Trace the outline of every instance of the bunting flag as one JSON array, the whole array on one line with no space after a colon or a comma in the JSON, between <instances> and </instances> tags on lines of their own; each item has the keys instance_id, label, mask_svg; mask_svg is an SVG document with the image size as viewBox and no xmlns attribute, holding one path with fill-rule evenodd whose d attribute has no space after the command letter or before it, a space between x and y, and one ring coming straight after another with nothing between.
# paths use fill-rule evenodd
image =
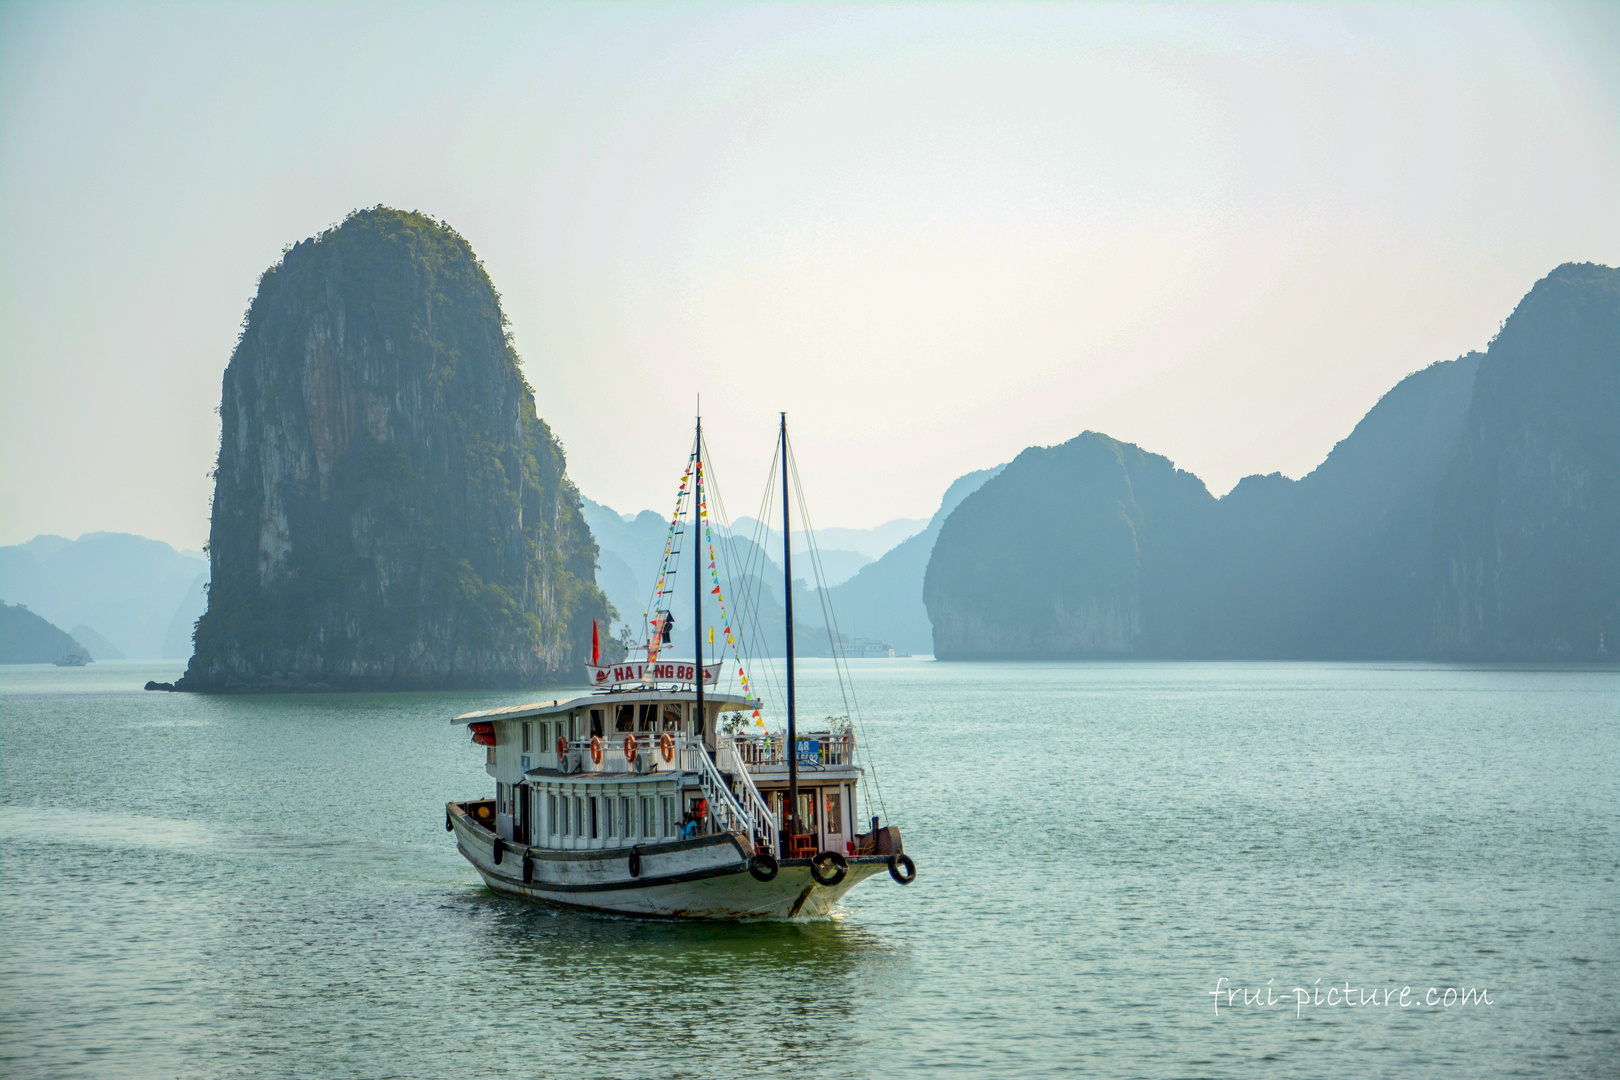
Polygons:
<instances>
[{"instance_id":1,"label":"bunting flag","mask_svg":"<svg viewBox=\"0 0 1620 1080\"><path fill-rule=\"evenodd\" d=\"M701 525L711 579L711 592L720 606L718 622L726 647L730 649L737 663L737 672L746 705L752 706L752 718L757 726L764 727L759 700L752 693L722 590L710 519L711 515L707 493L702 491L705 472L704 464L694 447L679 482L676 500L666 534L666 543L657 580L656 594L649 608L648 664L656 664L666 613L659 610L660 601L668 592L669 579L677 574L678 565L673 561L678 554L677 541ZM593 623L593 668L599 665L599 638ZM715 624L710 624L708 638L711 647L716 643ZM692 515L683 525L689 509Z\"/></svg>"},{"instance_id":2,"label":"bunting flag","mask_svg":"<svg viewBox=\"0 0 1620 1080\"><path fill-rule=\"evenodd\" d=\"M666 533L666 545L663 553L654 596L649 604L649 611L656 611L663 596L667 595L668 578L675 574L676 568L670 563L676 552L676 541L683 533L681 522L686 510L688 497L691 493L694 476L701 478L701 466L695 449L688 457L688 462L679 481L676 501ZM661 618L652 618L648 646L648 662L655 661L661 642Z\"/></svg>"}]
</instances>

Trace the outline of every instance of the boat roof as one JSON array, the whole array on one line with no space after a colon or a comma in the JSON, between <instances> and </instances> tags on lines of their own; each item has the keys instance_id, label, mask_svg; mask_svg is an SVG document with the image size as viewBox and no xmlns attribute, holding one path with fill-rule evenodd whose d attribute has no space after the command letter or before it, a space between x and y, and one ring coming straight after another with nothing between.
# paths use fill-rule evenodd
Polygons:
<instances>
[{"instance_id":1,"label":"boat roof","mask_svg":"<svg viewBox=\"0 0 1620 1080\"><path fill-rule=\"evenodd\" d=\"M649 688L629 691L597 692L579 696L471 712L455 716L451 722L461 724L483 720L509 720L567 712L578 707L665 701L695 701L695 690L665 690ZM725 693L705 693L705 704L712 702L724 707L750 711L756 705L748 699Z\"/></svg>"}]
</instances>

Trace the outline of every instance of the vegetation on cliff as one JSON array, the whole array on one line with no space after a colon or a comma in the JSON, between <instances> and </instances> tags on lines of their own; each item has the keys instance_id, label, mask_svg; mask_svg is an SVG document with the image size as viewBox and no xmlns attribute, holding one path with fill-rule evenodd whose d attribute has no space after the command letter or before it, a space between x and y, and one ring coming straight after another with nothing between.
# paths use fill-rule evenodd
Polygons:
<instances>
[{"instance_id":1,"label":"vegetation on cliff","mask_svg":"<svg viewBox=\"0 0 1620 1080\"><path fill-rule=\"evenodd\" d=\"M1535 286L1485 352L1415 372L1390 391L1311 474L1295 482L1279 475L1247 477L1219 501L1162 457L1089 431L1062 446L1028 449L945 520L928 567L924 592L939 657L1042 656L1582 659L1610 658L1620 608L1620 273L1607 267L1566 265Z\"/></svg>"},{"instance_id":2,"label":"vegetation on cliff","mask_svg":"<svg viewBox=\"0 0 1620 1080\"><path fill-rule=\"evenodd\" d=\"M338 227L294 246L263 275L223 381L221 440L210 534L211 586L182 689L319 686L365 688L532 685L578 677L594 617L606 621L611 611L594 583L595 548L559 444L536 411L492 283L464 238L431 217L380 207L352 214Z\"/></svg>"}]
</instances>

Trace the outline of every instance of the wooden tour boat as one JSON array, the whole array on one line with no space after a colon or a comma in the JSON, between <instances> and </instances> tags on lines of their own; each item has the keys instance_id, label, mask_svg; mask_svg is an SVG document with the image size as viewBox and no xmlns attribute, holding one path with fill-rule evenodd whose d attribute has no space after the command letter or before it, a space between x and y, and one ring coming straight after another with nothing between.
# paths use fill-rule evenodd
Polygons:
<instances>
[{"instance_id":1,"label":"wooden tour boat","mask_svg":"<svg viewBox=\"0 0 1620 1080\"><path fill-rule=\"evenodd\" d=\"M897 828L873 814L863 830L858 805L872 806L849 717L818 731L800 731L795 713L789 498L790 455L784 414L778 452L782 470L786 643L786 731L768 731L747 680L739 633L726 609L706 500L701 417L681 488L653 601L644 659L604 665L596 654L587 672L594 690L587 695L462 714L455 718L485 750L487 771L496 783L496 798L447 804L446 823L461 851L492 889L522 898L632 916L717 919L823 916L856 884L882 872L907 885L917 874ZM692 543L694 656L703 657L704 594L713 593L724 632L715 655L703 661L660 659L672 621L664 603L683 543ZM717 690L722 669L741 681L738 690ZM715 587L705 591L705 563Z\"/></svg>"}]
</instances>

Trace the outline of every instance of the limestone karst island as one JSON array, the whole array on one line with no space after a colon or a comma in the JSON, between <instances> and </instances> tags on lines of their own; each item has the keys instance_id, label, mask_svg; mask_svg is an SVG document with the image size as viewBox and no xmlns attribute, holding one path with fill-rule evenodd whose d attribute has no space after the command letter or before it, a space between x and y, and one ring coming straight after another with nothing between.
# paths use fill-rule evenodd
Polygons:
<instances>
[{"instance_id":1,"label":"limestone karst island","mask_svg":"<svg viewBox=\"0 0 1620 1080\"><path fill-rule=\"evenodd\" d=\"M1396 384L1306 477L1248 476L1221 498L1165 457L1094 431L969 472L947 488L932 519L903 522L874 555L829 546L821 555L844 570L822 586L843 624L829 635L815 585L794 584L798 654L912 655L940 658L1403 659L1600 662L1613 659L1620 586L1620 270L1567 263L1537 282L1482 351L1435 361ZM206 692L516 687L576 682L593 644L617 658L621 631L637 622L669 523L653 512L624 516L582 495L522 373L494 285L465 238L431 216L375 206L291 247L262 277L224 374L207 561L134 536L44 537L0 551L0 570L11 594L0 652L7 663L191 654L177 689ZM775 549L755 553L764 654L781 654L781 574ZM150 581L143 599L115 601L110 582ZM669 607L684 626L690 598L675 595Z\"/></svg>"},{"instance_id":2,"label":"limestone karst island","mask_svg":"<svg viewBox=\"0 0 1620 1080\"><path fill-rule=\"evenodd\" d=\"M1094 432L961 478L925 529L833 587L831 600L881 641L948 659L1119 657L1592 661L1610 656L1620 613L1620 469L1620 271L1570 263L1536 284L1485 351L1438 362L1396 385L1306 479L1251 475L1220 500L1165 458ZM664 536L657 519L640 539L622 517L581 497L521 371L494 286L463 236L427 216L376 206L292 247L262 278L225 374L209 551L212 581L181 691L507 687L576 681L594 631L624 618L639 597L622 588L618 610L598 585L598 562L641 568ZM796 609L815 626L818 603L802 595ZM587 515L618 550L600 552ZM760 604L780 610L773 586L763 585Z\"/></svg>"},{"instance_id":3,"label":"limestone karst island","mask_svg":"<svg viewBox=\"0 0 1620 1080\"><path fill-rule=\"evenodd\" d=\"M597 552L557 441L539 415L506 330L498 293L466 240L425 215L379 207L351 214L340 226L294 246L262 278L223 380L221 436L208 550L212 571L207 610L196 625L195 652L177 689L206 691L320 688L363 689L531 685L577 677L595 619L607 624L610 607L593 581Z\"/></svg>"}]
</instances>

